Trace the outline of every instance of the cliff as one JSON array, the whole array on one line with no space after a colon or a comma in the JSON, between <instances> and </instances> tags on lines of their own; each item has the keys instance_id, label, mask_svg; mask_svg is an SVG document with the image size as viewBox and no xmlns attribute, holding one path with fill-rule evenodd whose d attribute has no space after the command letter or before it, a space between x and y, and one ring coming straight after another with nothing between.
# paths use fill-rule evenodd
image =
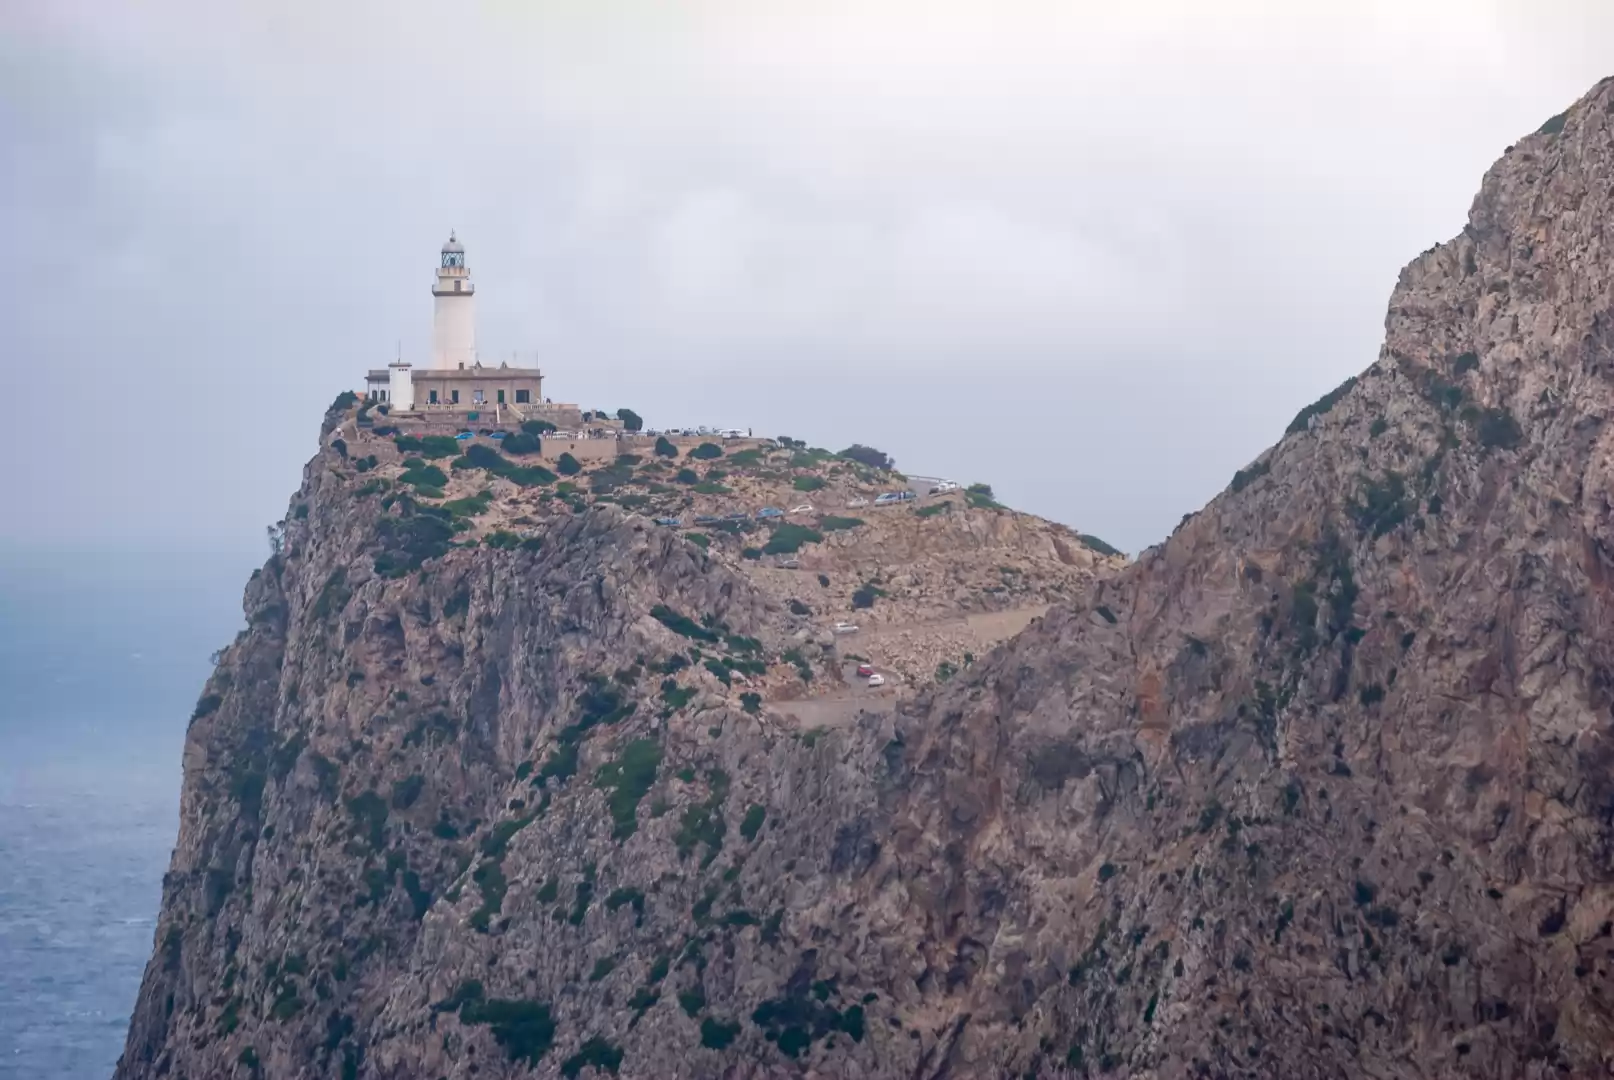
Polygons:
<instances>
[{"instance_id":1,"label":"cliff","mask_svg":"<svg viewBox=\"0 0 1614 1080\"><path fill-rule=\"evenodd\" d=\"M179 842L119 1077L507 1077L1475 1076L1605 1075L1614 1059L1614 506L1614 82L1606 82L1492 167L1461 235L1410 263L1394 290L1378 362L1298 416L1287 434L1163 544L1122 569L1051 528L983 504L876 524L942 564L906 582L847 553L820 596L786 595L811 570L747 556L744 537L700 543L617 507L555 495L503 529L437 491L374 435L331 439L309 467L278 553L247 588L248 625L205 689L187 743ZM821 633L848 572L885 602L960 621L1012 605L971 570L1021 548L1042 553L1017 606L1053 604L1007 642L924 680L920 653L900 694L856 700L838 724L809 726L791 709L846 678L847 649ZM838 558L823 530L795 558ZM985 546L916 538L933 525Z\"/></svg>"}]
</instances>

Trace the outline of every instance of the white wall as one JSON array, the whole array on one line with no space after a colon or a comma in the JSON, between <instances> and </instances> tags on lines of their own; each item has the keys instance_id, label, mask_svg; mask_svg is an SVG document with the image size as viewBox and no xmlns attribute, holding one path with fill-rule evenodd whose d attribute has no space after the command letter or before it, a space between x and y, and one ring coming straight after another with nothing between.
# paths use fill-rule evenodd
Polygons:
<instances>
[{"instance_id":1,"label":"white wall","mask_svg":"<svg viewBox=\"0 0 1614 1080\"><path fill-rule=\"evenodd\" d=\"M434 295L434 327L433 366L437 368L457 368L462 364L469 367L476 359L475 341L474 294Z\"/></svg>"}]
</instances>

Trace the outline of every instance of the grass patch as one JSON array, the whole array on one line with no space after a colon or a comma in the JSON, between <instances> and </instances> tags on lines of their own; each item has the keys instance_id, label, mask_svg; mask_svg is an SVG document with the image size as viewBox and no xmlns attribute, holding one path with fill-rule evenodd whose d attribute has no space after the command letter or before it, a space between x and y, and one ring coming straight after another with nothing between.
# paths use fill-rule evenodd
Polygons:
<instances>
[{"instance_id":1,"label":"grass patch","mask_svg":"<svg viewBox=\"0 0 1614 1080\"><path fill-rule=\"evenodd\" d=\"M826 482L821 476L797 476L793 481L793 489L802 492L811 492L820 490L826 486Z\"/></svg>"},{"instance_id":2,"label":"grass patch","mask_svg":"<svg viewBox=\"0 0 1614 1080\"><path fill-rule=\"evenodd\" d=\"M867 524L864 520L856 517L844 517L827 515L819 519L818 528L823 532L830 532L850 530Z\"/></svg>"}]
</instances>

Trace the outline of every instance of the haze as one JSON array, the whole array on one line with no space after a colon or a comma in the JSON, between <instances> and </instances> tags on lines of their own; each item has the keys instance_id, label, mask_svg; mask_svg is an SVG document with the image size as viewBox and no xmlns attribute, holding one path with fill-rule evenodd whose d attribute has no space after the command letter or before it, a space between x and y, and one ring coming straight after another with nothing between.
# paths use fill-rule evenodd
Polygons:
<instances>
[{"instance_id":1,"label":"haze","mask_svg":"<svg viewBox=\"0 0 1614 1080\"><path fill-rule=\"evenodd\" d=\"M9 393L0 446L11 463L0 542L7 549L239 552L241 571L263 558L263 526L283 515L329 400L396 353L420 362L429 343L431 267L450 227L459 231L479 286L483 358L537 357L555 400L639 410L651 424L743 425L832 447L872 442L913 472L993 483L1002 499L1136 550L1159 540L1280 432L1297 409L1376 358L1387 295L1406 260L1458 231L1483 172L1509 145L1606 76L1614 9L1592 0L1052 3L350 3L56 0L0 10L0 220L9 251L0 264L0 351Z\"/></svg>"}]
</instances>

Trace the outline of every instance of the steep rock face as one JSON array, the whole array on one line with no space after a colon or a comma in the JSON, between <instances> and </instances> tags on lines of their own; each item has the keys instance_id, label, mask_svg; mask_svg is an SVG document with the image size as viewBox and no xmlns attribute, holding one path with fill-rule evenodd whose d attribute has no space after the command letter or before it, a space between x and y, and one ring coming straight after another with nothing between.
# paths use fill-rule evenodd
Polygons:
<instances>
[{"instance_id":1,"label":"steep rock face","mask_svg":"<svg viewBox=\"0 0 1614 1080\"><path fill-rule=\"evenodd\" d=\"M483 1077L604 1073L641 1077L1126 1075L1327 1077L1605 1075L1614 1060L1614 488L1614 83L1605 83L1490 170L1462 235L1414 260L1397 283L1379 362L1299 417L1288 435L1159 548L1038 622L949 684L834 733L787 732L736 710L659 701L650 668L728 635L780 648L774 602L685 542L606 509L571 522L536 551L456 551L397 581L369 572L379 509L356 510L334 453L312 463L283 551L247 590L250 625L211 681L188 739L181 837L120 1076ZM649 615L657 605L708 621L705 628Z\"/></svg>"}]
</instances>

